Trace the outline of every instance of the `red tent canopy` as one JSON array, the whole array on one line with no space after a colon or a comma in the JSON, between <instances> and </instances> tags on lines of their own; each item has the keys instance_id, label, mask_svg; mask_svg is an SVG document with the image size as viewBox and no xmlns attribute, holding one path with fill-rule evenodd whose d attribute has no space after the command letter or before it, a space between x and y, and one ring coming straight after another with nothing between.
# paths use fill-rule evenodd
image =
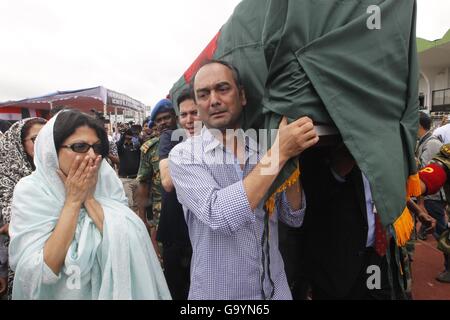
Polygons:
<instances>
[{"instance_id":1,"label":"red tent canopy","mask_svg":"<svg viewBox=\"0 0 450 320\"><path fill-rule=\"evenodd\" d=\"M99 86L99 87L90 88L71 91L60 91L44 96L16 101L11 101L0 103L0 119L9 120L17 120L32 116L36 116L47 117L49 111L53 108L61 105L80 110L84 112L89 112L93 109L99 112L114 113L122 114L124 110L133 111L141 115L145 112L145 105L137 100L133 99L126 95Z\"/></svg>"}]
</instances>

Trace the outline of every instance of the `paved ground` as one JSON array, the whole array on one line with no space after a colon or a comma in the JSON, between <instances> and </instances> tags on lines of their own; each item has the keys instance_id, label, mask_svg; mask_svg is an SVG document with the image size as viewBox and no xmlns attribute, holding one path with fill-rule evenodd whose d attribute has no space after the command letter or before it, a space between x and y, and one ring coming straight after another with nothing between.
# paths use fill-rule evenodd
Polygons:
<instances>
[{"instance_id":1,"label":"paved ground","mask_svg":"<svg viewBox=\"0 0 450 320\"><path fill-rule=\"evenodd\" d=\"M433 237L429 235L427 241L417 240L415 250L413 265L412 264L413 272L413 300L450 300L450 283L442 283L435 280L435 278L443 269L443 254L436 247L436 242Z\"/></svg>"}]
</instances>

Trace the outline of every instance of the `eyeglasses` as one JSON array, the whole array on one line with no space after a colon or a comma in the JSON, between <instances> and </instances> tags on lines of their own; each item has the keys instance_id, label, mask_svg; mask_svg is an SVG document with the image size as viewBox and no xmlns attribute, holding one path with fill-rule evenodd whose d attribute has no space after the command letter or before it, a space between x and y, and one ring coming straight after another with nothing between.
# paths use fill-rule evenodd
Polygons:
<instances>
[{"instance_id":1,"label":"eyeglasses","mask_svg":"<svg viewBox=\"0 0 450 320\"><path fill-rule=\"evenodd\" d=\"M68 148L77 153L84 153L88 152L91 147L96 155L102 155L103 147L101 143L98 143L91 145L87 143L76 143L69 145L64 145L60 147Z\"/></svg>"}]
</instances>

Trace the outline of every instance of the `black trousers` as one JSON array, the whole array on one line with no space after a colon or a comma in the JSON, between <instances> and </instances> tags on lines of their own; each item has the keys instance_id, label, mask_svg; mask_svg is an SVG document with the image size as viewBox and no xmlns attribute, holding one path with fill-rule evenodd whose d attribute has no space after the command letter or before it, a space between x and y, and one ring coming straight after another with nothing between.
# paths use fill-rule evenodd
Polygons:
<instances>
[{"instance_id":1,"label":"black trousers","mask_svg":"<svg viewBox=\"0 0 450 320\"><path fill-rule=\"evenodd\" d=\"M304 241L301 228L294 228L287 225L280 221L278 223L279 249L283 259L287 280L294 300L307 300L309 291L309 282L305 271L304 246Z\"/></svg>"},{"instance_id":2,"label":"black trousers","mask_svg":"<svg viewBox=\"0 0 450 320\"><path fill-rule=\"evenodd\" d=\"M311 285L312 297L313 300L379 300L404 299L399 283L398 273L398 269L394 261L394 257L391 258L391 264L394 288L392 288L389 282L388 269L388 265L386 256L382 257L378 256L373 248L371 247L364 250L364 264L358 277L349 293L346 297L338 297L331 295L312 283ZM371 266L378 266L380 271L380 289L370 289L367 284L368 280L374 273L368 273L368 268ZM391 250L395 250L395 245L391 241ZM392 291L394 294L393 298L391 295Z\"/></svg>"},{"instance_id":3,"label":"black trousers","mask_svg":"<svg viewBox=\"0 0 450 320\"><path fill-rule=\"evenodd\" d=\"M171 243L163 244L163 250L162 254L164 271L165 277L173 300L187 300L190 286L190 268L192 253L192 249L190 245Z\"/></svg>"}]
</instances>

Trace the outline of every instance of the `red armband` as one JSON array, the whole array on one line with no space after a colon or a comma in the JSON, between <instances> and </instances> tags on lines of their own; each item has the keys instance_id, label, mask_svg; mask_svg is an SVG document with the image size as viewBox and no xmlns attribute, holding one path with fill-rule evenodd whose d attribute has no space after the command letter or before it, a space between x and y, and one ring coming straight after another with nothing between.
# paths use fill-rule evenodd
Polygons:
<instances>
[{"instance_id":1,"label":"red armband","mask_svg":"<svg viewBox=\"0 0 450 320\"><path fill-rule=\"evenodd\" d=\"M427 189L426 194L430 195L438 192L440 188L444 185L447 179L447 175L445 170L439 165L435 163L432 163L419 171L419 175L420 179L425 185Z\"/></svg>"}]
</instances>

